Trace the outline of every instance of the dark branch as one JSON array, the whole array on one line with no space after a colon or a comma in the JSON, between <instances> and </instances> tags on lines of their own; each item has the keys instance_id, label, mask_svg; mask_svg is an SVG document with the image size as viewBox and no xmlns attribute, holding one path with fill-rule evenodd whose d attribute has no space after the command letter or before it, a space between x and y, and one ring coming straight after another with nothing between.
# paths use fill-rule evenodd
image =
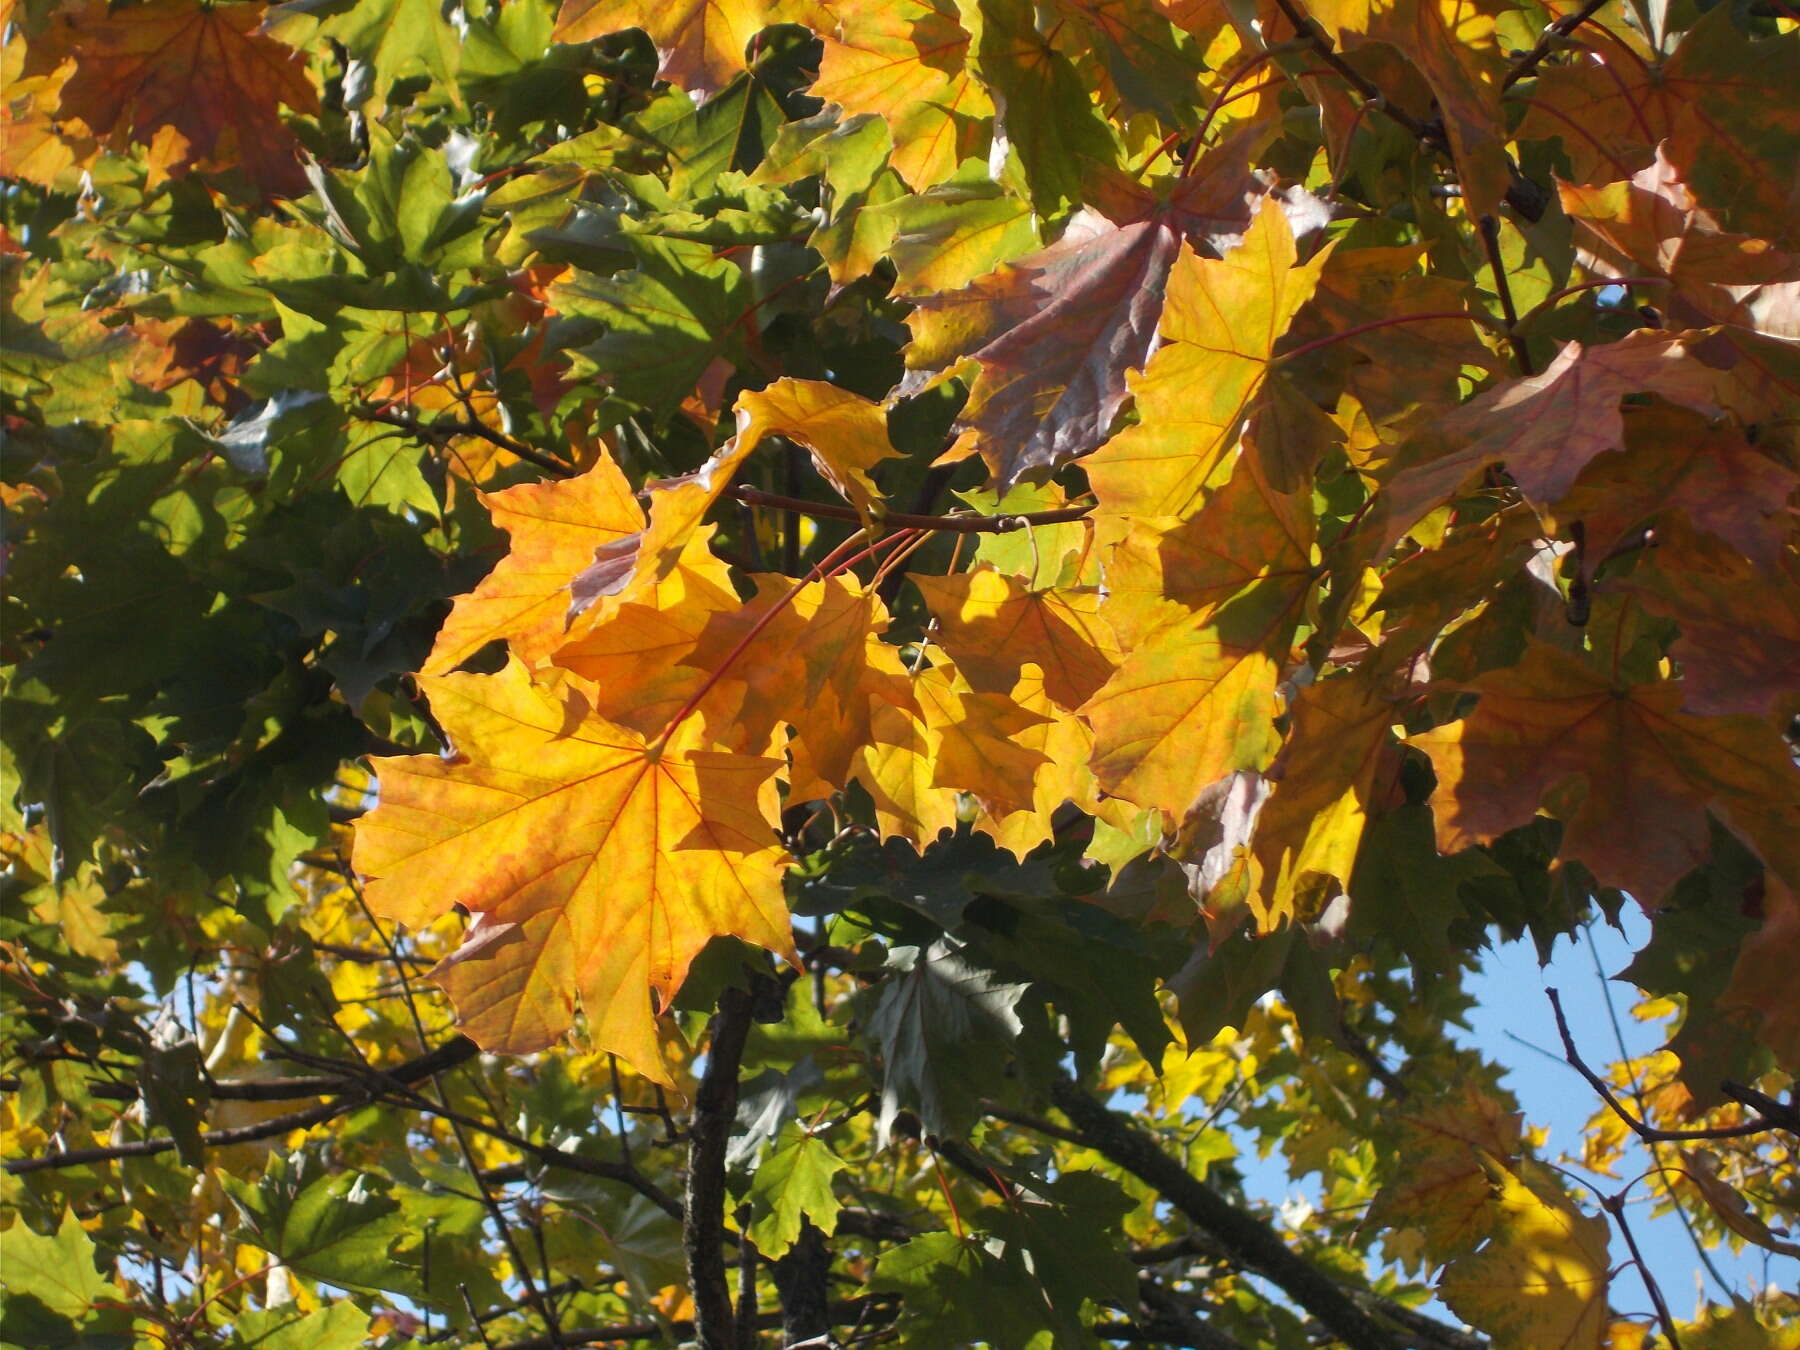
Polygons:
<instances>
[{"instance_id":1,"label":"dark branch","mask_svg":"<svg viewBox=\"0 0 1800 1350\"><path fill-rule=\"evenodd\" d=\"M1218 1240L1249 1268L1266 1277L1353 1350L1394 1350L1401 1343L1355 1303L1349 1292L1294 1251L1267 1224L1238 1208L1172 1158L1147 1134L1094 1099L1070 1079L1060 1077L1052 1083L1051 1097L1091 1146L1150 1185L1204 1231Z\"/></svg>"},{"instance_id":2,"label":"dark branch","mask_svg":"<svg viewBox=\"0 0 1800 1350\"><path fill-rule=\"evenodd\" d=\"M1092 506L1078 506L1018 515L984 515L978 514L930 515L893 512L881 516L881 523L894 528L909 528L944 533L1009 533L1035 526L1062 523L1083 519L1091 513ZM757 488L735 485L726 490L726 495L746 504L820 518L857 522L861 519L855 509L847 505L823 503L765 492Z\"/></svg>"},{"instance_id":3,"label":"dark branch","mask_svg":"<svg viewBox=\"0 0 1800 1350\"><path fill-rule=\"evenodd\" d=\"M1514 84L1534 74L1539 64L1566 38L1604 6L1607 0L1588 0L1580 9L1559 19L1547 26L1537 43L1508 74L1502 84L1502 90L1510 89Z\"/></svg>"},{"instance_id":4,"label":"dark branch","mask_svg":"<svg viewBox=\"0 0 1800 1350\"><path fill-rule=\"evenodd\" d=\"M1616 1116L1641 1139L1647 1142L1675 1142L1693 1140L1738 1138L1761 1133L1774 1129L1791 1129L1792 1125L1784 1125L1763 1116L1741 1125L1700 1129L1670 1130L1652 1127L1633 1116L1618 1099L1607 1084L1584 1062L1576 1048L1561 1005L1559 991L1553 988L1546 991L1552 1005L1567 1062L1580 1073L1603 1099Z\"/></svg>"},{"instance_id":5,"label":"dark branch","mask_svg":"<svg viewBox=\"0 0 1800 1350\"><path fill-rule=\"evenodd\" d=\"M739 1066L751 1023L751 996L741 989L727 988L719 997L705 1069L698 1087L689 1132L689 1149L683 1241L695 1311L695 1338L703 1350L736 1350L732 1307L724 1260L725 1156L737 1106Z\"/></svg>"},{"instance_id":6,"label":"dark branch","mask_svg":"<svg viewBox=\"0 0 1800 1350\"><path fill-rule=\"evenodd\" d=\"M1306 39L1320 59L1359 93L1366 102L1377 108L1421 142L1455 164L1454 152L1448 137L1441 127L1424 123L1391 103L1376 85L1347 62L1337 51L1325 30L1293 0L1274 0L1301 37ZM1541 187L1524 178L1509 156L1507 162L1513 178L1505 194L1505 201L1526 220L1534 222L1542 218L1548 204L1547 194Z\"/></svg>"},{"instance_id":7,"label":"dark branch","mask_svg":"<svg viewBox=\"0 0 1800 1350\"><path fill-rule=\"evenodd\" d=\"M247 1126L203 1132L199 1140L204 1147L219 1147L265 1139L332 1119L381 1094L371 1083L350 1078L324 1078L308 1080L285 1080L282 1096L335 1095L340 1099ZM79 1166L131 1157L151 1156L175 1149L177 1141L166 1136L110 1146L66 1151L7 1162L4 1169L13 1176L48 1169ZM400 1084L420 1081L476 1055L479 1047L460 1035L436 1049L386 1072L383 1077ZM280 1100L281 1096L245 1097L251 1100ZM276 1084L261 1084L238 1087L270 1087ZM304 1082L304 1092L294 1086Z\"/></svg>"}]
</instances>

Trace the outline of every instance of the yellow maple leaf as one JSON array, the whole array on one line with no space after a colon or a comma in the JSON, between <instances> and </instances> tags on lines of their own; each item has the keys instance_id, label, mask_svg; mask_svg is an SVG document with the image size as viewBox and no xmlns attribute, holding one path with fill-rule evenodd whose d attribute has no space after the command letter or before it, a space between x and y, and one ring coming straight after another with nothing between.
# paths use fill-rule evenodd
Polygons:
<instances>
[{"instance_id":1,"label":"yellow maple leaf","mask_svg":"<svg viewBox=\"0 0 1800 1350\"><path fill-rule=\"evenodd\" d=\"M381 804L357 826L353 859L376 913L417 927L461 903L480 918L469 942L437 970L468 1035L490 1050L517 1054L544 1048L569 1028L579 1000L594 1046L620 1055L647 1077L672 1085L661 1055L651 995L666 1009L699 951L713 936L732 935L793 958L781 880L785 856L775 841L777 760L710 750L697 719L688 719L661 744L594 715L576 686L557 672L535 675L514 659L499 674L426 677L419 680L456 753L380 759Z\"/></svg>"},{"instance_id":2,"label":"yellow maple leaf","mask_svg":"<svg viewBox=\"0 0 1800 1350\"><path fill-rule=\"evenodd\" d=\"M553 661L588 682L586 696L595 713L652 737L704 686L709 674L696 663L695 647L716 615L737 613L740 605L728 566L711 552L709 542L715 528L706 525L691 534L675 569L637 597L613 608L555 651ZM717 736L723 724L715 708L707 723Z\"/></svg>"},{"instance_id":3,"label":"yellow maple leaf","mask_svg":"<svg viewBox=\"0 0 1800 1350\"><path fill-rule=\"evenodd\" d=\"M1115 674L1081 709L1095 733L1094 771L1106 792L1183 820L1203 789L1236 770L1266 768L1278 748L1276 688L1312 578L1310 505L1303 499L1272 492L1253 459L1244 457L1226 487L1214 493L1202 512L1186 521L1142 521L1116 550L1106 572L1108 597L1102 611L1129 652Z\"/></svg>"},{"instance_id":4,"label":"yellow maple leaf","mask_svg":"<svg viewBox=\"0 0 1800 1350\"><path fill-rule=\"evenodd\" d=\"M995 111L991 98L974 79L967 65L971 36L961 25L955 0L824 0L822 7L832 20L819 28L823 41L819 74L808 92L852 114L873 114L887 120L895 146L891 167L917 192L949 178L963 159L986 154L988 134L984 123Z\"/></svg>"},{"instance_id":5,"label":"yellow maple leaf","mask_svg":"<svg viewBox=\"0 0 1800 1350\"><path fill-rule=\"evenodd\" d=\"M1049 695L1042 669L1026 662L1011 693L1012 701L1020 708L1045 720L1016 733L1014 743L1043 757L1032 778L1030 803L1010 812L984 812L974 824L1021 859L1036 846L1053 838L1052 814L1066 802L1094 805L1098 790L1088 763L1092 749L1092 734L1085 723Z\"/></svg>"},{"instance_id":6,"label":"yellow maple leaf","mask_svg":"<svg viewBox=\"0 0 1800 1350\"><path fill-rule=\"evenodd\" d=\"M1293 235L1278 202L1266 198L1239 247L1218 260L1202 258L1185 245L1171 273L1160 329L1165 342L1131 384L1141 420L1104 444L1084 462L1102 514L1181 517L1193 509L1233 447L1265 377L1273 351L1298 309L1312 296L1327 249L1298 267Z\"/></svg>"},{"instance_id":7,"label":"yellow maple leaf","mask_svg":"<svg viewBox=\"0 0 1800 1350\"><path fill-rule=\"evenodd\" d=\"M1258 874L1249 901L1261 929L1266 932L1300 913L1303 892L1326 878L1347 886L1360 844L1382 750L1390 744L1389 728L1397 715L1379 687L1383 674L1373 662L1348 675L1306 687L1294 701L1290 731L1270 777L1276 782L1257 819L1251 847Z\"/></svg>"},{"instance_id":8,"label":"yellow maple leaf","mask_svg":"<svg viewBox=\"0 0 1800 1350\"><path fill-rule=\"evenodd\" d=\"M737 401L740 435L758 440L769 435L785 436L807 449L820 475L857 510L867 528L872 526L885 501L882 493L869 474L876 464L899 453L889 443L885 410L877 403L825 382L782 378L761 391L745 391Z\"/></svg>"},{"instance_id":9,"label":"yellow maple leaf","mask_svg":"<svg viewBox=\"0 0 1800 1350\"><path fill-rule=\"evenodd\" d=\"M917 575L912 578L937 619L940 639L973 689L1006 693L1018 680L1027 662L1041 670L1041 682L1055 701L1070 710L1079 706L1113 675L1121 654L1108 623L1100 617L1100 590L1093 587L1030 586L1024 579L985 567L944 577Z\"/></svg>"},{"instance_id":10,"label":"yellow maple leaf","mask_svg":"<svg viewBox=\"0 0 1800 1350\"><path fill-rule=\"evenodd\" d=\"M870 714L868 740L858 748L851 772L870 793L882 837L904 837L922 850L947 830L954 830L958 821L956 793L935 783L936 742L915 710L899 703L877 701Z\"/></svg>"},{"instance_id":11,"label":"yellow maple leaf","mask_svg":"<svg viewBox=\"0 0 1800 1350\"><path fill-rule=\"evenodd\" d=\"M535 667L564 641L571 598L568 589L572 577L593 562L596 549L637 535L644 527L644 515L618 466L603 450L591 469L574 479L529 483L480 496L494 523L512 537L511 549L474 591L457 598L422 669L427 676L449 672L492 640L507 640L515 657Z\"/></svg>"},{"instance_id":12,"label":"yellow maple leaf","mask_svg":"<svg viewBox=\"0 0 1800 1350\"><path fill-rule=\"evenodd\" d=\"M1509 1169L1493 1167L1489 1175L1496 1191L1492 1203L1500 1220L1482 1248L1451 1263L1439 1279L1438 1296L1460 1317L1491 1336L1497 1346L1535 1350L1601 1350L1610 1321L1607 1299L1610 1265L1608 1246L1609 1228L1604 1216L1583 1215L1550 1179L1540 1177L1534 1186Z\"/></svg>"},{"instance_id":13,"label":"yellow maple leaf","mask_svg":"<svg viewBox=\"0 0 1800 1350\"><path fill-rule=\"evenodd\" d=\"M1506 1110L1498 1100L1480 1087L1466 1082L1440 1099L1411 1108L1400 1119L1400 1155L1407 1159L1405 1168L1376 1195L1364 1223L1372 1229L1409 1228L1419 1230L1422 1250L1437 1264L1472 1251L1493 1229L1496 1220L1488 1171L1496 1162L1509 1163L1523 1152L1522 1114Z\"/></svg>"}]
</instances>

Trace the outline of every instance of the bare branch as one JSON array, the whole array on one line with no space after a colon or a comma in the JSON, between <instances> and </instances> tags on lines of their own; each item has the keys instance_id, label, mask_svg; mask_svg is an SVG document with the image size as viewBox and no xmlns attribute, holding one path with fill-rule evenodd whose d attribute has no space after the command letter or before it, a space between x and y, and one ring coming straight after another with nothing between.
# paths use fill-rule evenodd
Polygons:
<instances>
[{"instance_id":1,"label":"bare branch","mask_svg":"<svg viewBox=\"0 0 1800 1350\"><path fill-rule=\"evenodd\" d=\"M1763 1116L1737 1126L1682 1130L1669 1130L1649 1126L1632 1115L1623 1105L1605 1082L1582 1059L1576 1048L1561 1004L1559 991L1553 988L1546 991L1552 1005L1567 1062L1585 1078L1620 1120L1645 1142L1674 1142L1694 1140L1741 1138L1779 1128L1792 1128Z\"/></svg>"}]
</instances>

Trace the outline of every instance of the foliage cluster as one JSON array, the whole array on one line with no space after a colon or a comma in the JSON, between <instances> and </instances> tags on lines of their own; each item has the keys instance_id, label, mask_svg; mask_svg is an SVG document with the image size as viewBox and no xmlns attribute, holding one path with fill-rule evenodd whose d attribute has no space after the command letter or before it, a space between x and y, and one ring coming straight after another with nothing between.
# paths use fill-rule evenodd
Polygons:
<instances>
[{"instance_id":1,"label":"foliage cluster","mask_svg":"<svg viewBox=\"0 0 1800 1350\"><path fill-rule=\"evenodd\" d=\"M4 0L4 323L4 1050L6 1343L330 1350L364 1344L816 1346L1595 1347L1800 1346L1795 1301L1775 1287L1687 1310L1638 1261L1627 1202L1681 1217L1700 1260L1720 1244L1794 1257L1800 937L1800 566L1794 498L1800 483L1800 15L1779 0L691 0ZM1486 947L1528 933L1541 951L1632 904L1653 923L1625 977L1668 1048L1591 1070L1595 1027L1564 1025L1564 1053L1595 1091L1589 1132L1560 1163L1458 1026ZM1246 1154L1274 1154L1318 1199L1300 1212L1247 1184Z\"/></svg>"}]
</instances>

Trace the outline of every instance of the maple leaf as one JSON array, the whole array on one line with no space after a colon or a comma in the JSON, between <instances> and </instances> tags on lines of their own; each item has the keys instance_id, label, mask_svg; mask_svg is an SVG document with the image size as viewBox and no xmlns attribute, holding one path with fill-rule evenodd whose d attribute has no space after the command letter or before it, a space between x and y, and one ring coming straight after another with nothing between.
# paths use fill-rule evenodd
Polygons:
<instances>
[{"instance_id":1,"label":"maple leaf","mask_svg":"<svg viewBox=\"0 0 1800 1350\"><path fill-rule=\"evenodd\" d=\"M1197 504L1206 485L1232 450L1268 370L1274 348L1296 312L1312 294L1325 253L1298 267L1293 235L1278 203L1265 200L1239 246L1215 261L1185 250L1175 266L1160 327L1164 343L1131 386L1140 421L1103 444L1084 464L1102 514L1155 517L1184 515Z\"/></svg>"},{"instance_id":2,"label":"maple leaf","mask_svg":"<svg viewBox=\"0 0 1800 1350\"><path fill-rule=\"evenodd\" d=\"M1018 680L1009 693L1014 705L1042 720L1014 734L1014 742L1027 751L1043 756L1032 780L1030 802L1012 811L984 811L974 824L1021 860L1035 847L1054 838L1053 816L1067 802L1098 809L1098 789L1089 765L1094 737L1085 723L1049 695L1042 670L1028 662L1021 667Z\"/></svg>"},{"instance_id":3,"label":"maple leaf","mask_svg":"<svg viewBox=\"0 0 1800 1350\"><path fill-rule=\"evenodd\" d=\"M616 596L620 604L634 597L638 591L657 585L678 565L692 535L713 503L726 491L739 464L759 446L760 434L740 434L733 437L697 469L685 475L654 481L647 490L650 504L643 529L601 542L591 553L591 561L568 581L570 618L586 614Z\"/></svg>"},{"instance_id":4,"label":"maple leaf","mask_svg":"<svg viewBox=\"0 0 1800 1350\"><path fill-rule=\"evenodd\" d=\"M878 701L870 712L868 739L856 749L852 775L870 794L881 836L906 838L921 850L958 824L956 793L936 784L936 742L918 711L901 703Z\"/></svg>"},{"instance_id":5,"label":"maple leaf","mask_svg":"<svg viewBox=\"0 0 1800 1350\"><path fill-rule=\"evenodd\" d=\"M1768 573L1778 573L1798 515L1789 502L1800 483L1800 475L1752 441L1743 426L1715 422L1687 409L1663 404L1622 409L1623 448L1595 458L1554 510L1555 521L1581 522L1585 539L1584 565L1588 572L1638 529L1654 526L1660 535L1677 512L1694 528L1708 532Z\"/></svg>"},{"instance_id":6,"label":"maple leaf","mask_svg":"<svg viewBox=\"0 0 1800 1350\"><path fill-rule=\"evenodd\" d=\"M1274 785L1257 818L1251 849L1259 874L1249 901L1262 931L1270 931L1287 919L1313 917L1321 907L1311 900L1323 885L1334 881L1340 891L1349 885L1396 712L1380 687L1385 675L1378 663L1369 662L1351 674L1304 687L1290 707L1290 730L1268 775Z\"/></svg>"},{"instance_id":7,"label":"maple leaf","mask_svg":"<svg viewBox=\"0 0 1800 1350\"><path fill-rule=\"evenodd\" d=\"M748 689L738 717L754 740L782 724L791 724L806 753L808 773L840 788L847 780L849 762L869 730L870 696L881 691L901 699L905 681L897 649L879 640L890 619L876 590L848 574L817 579L799 585L781 574L754 575L757 594L710 619L700 636L692 661L715 670L735 652L740 653L732 672ZM746 637L753 645L739 652Z\"/></svg>"},{"instance_id":8,"label":"maple leaf","mask_svg":"<svg viewBox=\"0 0 1800 1350\"><path fill-rule=\"evenodd\" d=\"M1159 533L1156 522L1144 522L1118 547L1106 569L1107 600L1102 609L1127 653L1116 674L1080 709L1095 731L1094 771L1105 791L1182 820L1203 789L1237 770L1266 768L1280 741L1274 727L1276 686L1305 597L1312 588L1310 504L1272 492L1249 458L1239 458L1236 472L1198 514Z\"/></svg>"},{"instance_id":9,"label":"maple leaf","mask_svg":"<svg viewBox=\"0 0 1800 1350\"><path fill-rule=\"evenodd\" d=\"M457 598L421 671L428 676L449 672L492 641L507 640L513 655L531 667L541 663L565 639L572 577L593 563L597 549L639 538L646 519L618 465L602 450L592 468L576 478L523 484L480 497L495 525L507 532L513 542L508 553L473 591Z\"/></svg>"},{"instance_id":10,"label":"maple leaf","mask_svg":"<svg viewBox=\"0 0 1800 1350\"><path fill-rule=\"evenodd\" d=\"M1490 1172L1500 1224L1482 1249L1451 1262L1439 1279L1438 1295L1454 1312L1489 1331L1504 1343L1567 1350L1600 1350L1609 1320L1607 1294L1610 1273L1609 1226L1604 1216L1583 1215L1549 1176L1536 1176L1529 1182L1510 1169L1495 1168Z\"/></svg>"},{"instance_id":11,"label":"maple leaf","mask_svg":"<svg viewBox=\"0 0 1800 1350\"><path fill-rule=\"evenodd\" d=\"M1397 473L1382 492L1385 499L1370 517L1389 547L1427 512L1455 496L1470 479L1489 466L1502 463L1528 499L1543 506L1559 503L1591 460L1623 445L1622 397L1651 388L1663 399L1709 414L1716 414L1721 375L1695 358L1683 337L1641 330L1616 343L1593 347L1570 341L1543 373L1498 384L1436 421L1416 438L1411 449L1420 462Z\"/></svg>"},{"instance_id":12,"label":"maple leaf","mask_svg":"<svg viewBox=\"0 0 1800 1350\"><path fill-rule=\"evenodd\" d=\"M1772 805L1800 801L1800 777L1770 724L1749 717L1696 717L1679 711L1683 691L1671 682L1623 686L1578 657L1534 639L1519 665L1479 676L1462 687L1481 698L1467 718L1410 739L1431 758L1438 781L1432 800L1441 850L1451 853L1531 821L1541 806L1564 821L1561 854L1584 861L1602 885L1626 890L1652 911L1676 880L1711 856L1707 810L1727 812L1758 841L1769 835L1760 822Z\"/></svg>"},{"instance_id":13,"label":"maple leaf","mask_svg":"<svg viewBox=\"0 0 1800 1350\"><path fill-rule=\"evenodd\" d=\"M629 28L641 28L651 39L659 55L658 77L702 97L721 89L746 68L746 45L766 27L787 22L816 25L816 7L803 0L564 0L553 32L556 42L583 43Z\"/></svg>"},{"instance_id":14,"label":"maple leaf","mask_svg":"<svg viewBox=\"0 0 1800 1350\"><path fill-rule=\"evenodd\" d=\"M1470 1252L1495 1229L1497 1219L1489 1170L1495 1163L1507 1164L1523 1155L1522 1114L1507 1110L1484 1089L1464 1082L1445 1098L1409 1109L1397 1118L1406 1172L1385 1184L1372 1203L1365 1222L1376 1229L1413 1227L1421 1230L1425 1250L1439 1263Z\"/></svg>"},{"instance_id":15,"label":"maple leaf","mask_svg":"<svg viewBox=\"0 0 1800 1350\"><path fill-rule=\"evenodd\" d=\"M938 639L973 688L990 692L1010 692L1026 662L1040 667L1044 688L1061 707L1072 709L1082 704L1111 676L1121 656L1109 625L1100 618L1100 591L1092 587L1032 586L1015 575L984 567L945 577L919 575L913 578L939 624Z\"/></svg>"},{"instance_id":16,"label":"maple leaf","mask_svg":"<svg viewBox=\"0 0 1800 1350\"><path fill-rule=\"evenodd\" d=\"M1713 214L1701 207L1659 144L1652 164L1627 180L1599 187L1558 184L1564 210L1574 223L1578 261L1600 277L1665 276L1675 284L1655 296L1655 303L1674 320L1669 326L1696 327L1725 323L1736 324L1782 338L1800 338L1800 256L1784 253L1755 238L1723 232Z\"/></svg>"},{"instance_id":17,"label":"maple leaf","mask_svg":"<svg viewBox=\"0 0 1800 1350\"><path fill-rule=\"evenodd\" d=\"M1684 711L1705 715L1741 713L1766 717L1794 704L1800 687L1800 575L1791 551L1768 568L1754 568L1733 552L1677 531L1661 530L1651 566L1638 567L1627 580L1606 587L1627 591L1651 612L1679 622L1682 631L1668 652L1681 666Z\"/></svg>"},{"instance_id":18,"label":"maple leaf","mask_svg":"<svg viewBox=\"0 0 1800 1350\"><path fill-rule=\"evenodd\" d=\"M1726 14L1707 13L1689 28L1670 57L1663 58L1608 31L1583 30L1584 55L1569 63L1539 68L1526 118L1517 131L1519 139L1559 138L1579 180L1588 182L1627 177L1648 162L1659 143L1668 162L1735 226L1769 239L1798 243L1787 185L1765 169L1770 162L1791 163L1800 150L1800 113L1792 104L1792 71L1800 65L1800 32L1759 40L1740 31Z\"/></svg>"},{"instance_id":19,"label":"maple leaf","mask_svg":"<svg viewBox=\"0 0 1800 1350\"><path fill-rule=\"evenodd\" d=\"M593 715L577 688L565 681L538 679L514 659L499 674L423 677L420 682L456 753L376 760L381 803L358 823L352 864L368 879L368 903L383 916L420 927L460 904L482 918L474 941L440 972L467 1033L487 1048L511 1054L543 1049L569 1028L578 999L594 1046L620 1055L646 1076L669 1085L649 995L666 1009L699 951L713 936L732 935L790 957L793 952L780 880L785 857L775 842L774 760L707 749L696 720L686 721L662 744Z\"/></svg>"},{"instance_id":20,"label":"maple leaf","mask_svg":"<svg viewBox=\"0 0 1800 1350\"><path fill-rule=\"evenodd\" d=\"M947 179L964 160L985 154L993 103L967 67L971 36L961 25L955 0L822 0L821 7L830 20L817 25L823 42L818 75L809 92L851 115L870 114L883 118L891 130L894 149L891 166L908 185L919 191Z\"/></svg>"},{"instance_id":21,"label":"maple leaf","mask_svg":"<svg viewBox=\"0 0 1800 1350\"><path fill-rule=\"evenodd\" d=\"M1030 806L1036 772L1047 761L1043 752L1025 743L1021 734L1049 719L1016 704L1008 694L974 693L950 666L936 666L913 678L910 692L930 742L934 786L965 791L1002 810Z\"/></svg>"},{"instance_id":22,"label":"maple leaf","mask_svg":"<svg viewBox=\"0 0 1800 1350\"><path fill-rule=\"evenodd\" d=\"M889 441L885 411L879 404L825 382L784 378L760 391L745 391L738 399L739 434L757 440L773 435L784 436L806 448L821 476L856 508L866 527L872 527L886 500L869 473L877 464L898 454Z\"/></svg>"},{"instance_id":23,"label":"maple leaf","mask_svg":"<svg viewBox=\"0 0 1800 1350\"><path fill-rule=\"evenodd\" d=\"M969 355L980 365L957 425L966 431L965 448L981 452L1003 491L1025 475L1040 476L1099 446L1127 397L1126 372L1143 366L1156 341L1165 288L1185 236L1220 239L1244 230L1260 185L1244 169L1247 141L1240 138L1216 147L1175 199L1143 218L1116 225L1091 212L1079 213L1056 244L1008 264L953 294L921 296L907 321L914 338L906 353L909 369L924 372Z\"/></svg>"},{"instance_id":24,"label":"maple leaf","mask_svg":"<svg viewBox=\"0 0 1800 1350\"><path fill-rule=\"evenodd\" d=\"M67 55L75 57L75 68L60 88L59 116L81 120L96 137L149 143L163 127L172 127L187 141L181 164L241 168L256 186L273 195L297 195L307 187L298 156L299 144L280 112L282 104L299 115L319 111L318 96L299 53L259 32L269 8L259 2L201 6L186 0L151 0L120 10L101 2L55 14L49 32L31 44L25 73L36 74L55 69Z\"/></svg>"},{"instance_id":25,"label":"maple leaf","mask_svg":"<svg viewBox=\"0 0 1800 1350\"><path fill-rule=\"evenodd\" d=\"M674 568L653 585L634 593L634 597L611 608L554 651L553 662L589 682L583 691L594 713L652 737L705 686L709 676L696 652L704 634L718 616L737 613L740 606L729 567L710 551L711 526L694 531ZM727 735L725 710L704 706L696 711L719 739L735 746L767 744L767 727L742 726L743 738Z\"/></svg>"},{"instance_id":26,"label":"maple leaf","mask_svg":"<svg viewBox=\"0 0 1800 1350\"><path fill-rule=\"evenodd\" d=\"M23 69L23 54L17 50L21 44L11 43L0 56L0 78L5 78L6 90L0 109L0 174L52 188L97 152L98 146L85 124L75 117L61 117L58 112L62 88L77 69L72 57L46 73L20 79L17 72Z\"/></svg>"}]
</instances>

